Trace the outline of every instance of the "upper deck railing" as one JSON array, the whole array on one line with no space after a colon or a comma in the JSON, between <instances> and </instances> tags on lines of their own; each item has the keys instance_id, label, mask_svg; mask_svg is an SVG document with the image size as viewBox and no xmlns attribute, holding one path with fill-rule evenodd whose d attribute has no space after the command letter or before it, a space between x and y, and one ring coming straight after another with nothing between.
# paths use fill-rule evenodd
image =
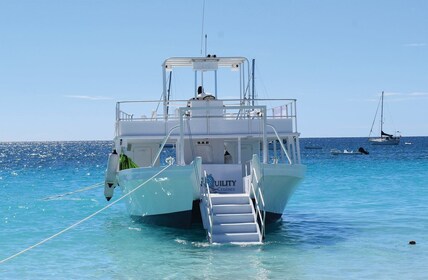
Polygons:
<instances>
[{"instance_id":1,"label":"upper deck railing","mask_svg":"<svg viewBox=\"0 0 428 280\"><path fill-rule=\"evenodd\" d=\"M213 118L240 119L258 118L262 112L261 108L266 107L266 119L292 119L293 127L293 132L297 132L296 99L254 99L254 105L251 105L253 101L246 100L245 102L238 99L222 99L220 104L209 101L205 101L204 106L198 108L204 110L220 110L221 114L215 114L205 115L201 114L189 116L192 118ZM139 122L146 121L180 121L180 111L183 111L183 108L189 108L189 111L194 111L195 108L190 108L190 103L194 100L172 100L167 102L166 111L160 114L158 111L162 111L162 102L156 101L125 101L117 102L116 109L116 125L123 121L135 121Z\"/></svg>"}]
</instances>

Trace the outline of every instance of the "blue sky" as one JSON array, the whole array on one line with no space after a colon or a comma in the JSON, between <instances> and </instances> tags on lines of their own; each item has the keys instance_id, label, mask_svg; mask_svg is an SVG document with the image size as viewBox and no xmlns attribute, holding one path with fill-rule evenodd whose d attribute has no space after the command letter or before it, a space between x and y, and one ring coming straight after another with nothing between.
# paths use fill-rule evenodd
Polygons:
<instances>
[{"instance_id":1,"label":"blue sky","mask_svg":"<svg viewBox=\"0 0 428 280\"><path fill-rule=\"evenodd\" d=\"M206 0L204 32L208 34L208 52L223 56L244 56L257 59L256 79L258 96L265 98L298 98L298 124L302 137L329 137L368 136L381 91L386 91L386 112L393 129L400 130L403 136L428 136L428 0L342 0L246 1ZM202 1L129 1L53 0L11 1L1 0L0 8L0 141L63 140L108 140L114 137L115 102L125 100L158 99L161 92L161 64L165 58L173 56L199 56L201 47Z\"/></svg>"}]
</instances>

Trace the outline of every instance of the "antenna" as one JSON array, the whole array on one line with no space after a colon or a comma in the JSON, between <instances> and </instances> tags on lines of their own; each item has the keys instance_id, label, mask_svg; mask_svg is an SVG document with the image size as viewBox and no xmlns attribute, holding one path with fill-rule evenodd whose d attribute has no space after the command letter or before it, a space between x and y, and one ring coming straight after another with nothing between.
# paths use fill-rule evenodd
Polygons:
<instances>
[{"instance_id":1,"label":"antenna","mask_svg":"<svg viewBox=\"0 0 428 280\"><path fill-rule=\"evenodd\" d=\"M255 73L255 59L253 59L252 62L252 106L254 106L255 92L255 75L254 77Z\"/></svg>"},{"instance_id":2,"label":"antenna","mask_svg":"<svg viewBox=\"0 0 428 280\"><path fill-rule=\"evenodd\" d=\"M207 34L205 34L205 56L207 56Z\"/></svg>"},{"instance_id":3,"label":"antenna","mask_svg":"<svg viewBox=\"0 0 428 280\"><path fill-rule=\"evenodd\" d=\"M205 0L203 0L202 16L202 20L201 35L201 44L200 53L202 56L203 52L203 48L204 34L204 29L205 13ZM206 42L205 44L205 56L206 54ZM205 34L205 38L206 40L206 36Z\"/></svg>"}]
</instances>

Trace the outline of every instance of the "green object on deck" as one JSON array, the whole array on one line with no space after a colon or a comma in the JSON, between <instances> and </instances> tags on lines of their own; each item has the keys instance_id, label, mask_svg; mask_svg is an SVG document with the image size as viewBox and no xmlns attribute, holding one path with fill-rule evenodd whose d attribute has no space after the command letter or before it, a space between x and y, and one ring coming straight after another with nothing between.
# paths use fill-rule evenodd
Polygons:
<instances>
[{"instance_id":1,"label":"green object on deck","mask_svg":"<svg viewBox=\"0 0 428 280\"><path fill-rule=\"evenodd\" d=\"M120 155L119 170L123 170L133 168L138 168L138 165L134 162L133 162L131 158L128 157L124 154L122 154Z\"/></svg>"}]
</instances>

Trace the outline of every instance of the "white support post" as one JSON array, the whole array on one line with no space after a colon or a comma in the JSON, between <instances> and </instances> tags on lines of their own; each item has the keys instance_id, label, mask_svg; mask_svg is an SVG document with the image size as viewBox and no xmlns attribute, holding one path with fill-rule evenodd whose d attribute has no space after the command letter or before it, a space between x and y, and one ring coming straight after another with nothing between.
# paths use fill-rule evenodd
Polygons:
<instances>
[{"instance_id":1,"label":"white support post","mask_svg":"<svg viewBox=\"0 0 428 280\"><path fill-rule=\"evenodd\" d=\"M163 67L163 112L165 123L167 120L167 116L168 118L166 111L167 113L167 97L166 80L166 65L164 62Z\"/></svg>"},{"instance_id":2,"label":"white support post","mask_svg":"<svg viewBox=\"0 0 428 280\"><path fill-rule=\"evenodd\" d=\"M241 164L241 137L238 137L238 164Z\"/></svg>"},{"instance_id":3,"label":"white support post","mask_svg":"<svg viewBox=\"0 0 428 280\"><path fill-rule=\"evenodd\" d=\"M180 153L179 158L179 164L181 165L185 165L184 156L184 122L183 117L185 108L180 108L179 113L180 111L180 132L179 149Z\"/></svg>"},{"instance_id":4,"label":"white support post","mask_svg":"<svg viewBox=\"0 0 428 280\"><path fill-rule=\"evenodd\" d=\"M268 163L268 148L266 130L266 113L267 111L265 105L262 109L262 124L263 144L263 163L266 164Z\"/></svg>"},{"instance_id":5,"label":"white support post","mask_svg":"<svg viewBox=\"0 0 428 280\"><path fill-rule=\"evenodd\" d=\"M300 148L299 138L297 137L296 136L296 141L297 157L297 163L299 164L301 163Z\"/></svg>"}]
</instances>

